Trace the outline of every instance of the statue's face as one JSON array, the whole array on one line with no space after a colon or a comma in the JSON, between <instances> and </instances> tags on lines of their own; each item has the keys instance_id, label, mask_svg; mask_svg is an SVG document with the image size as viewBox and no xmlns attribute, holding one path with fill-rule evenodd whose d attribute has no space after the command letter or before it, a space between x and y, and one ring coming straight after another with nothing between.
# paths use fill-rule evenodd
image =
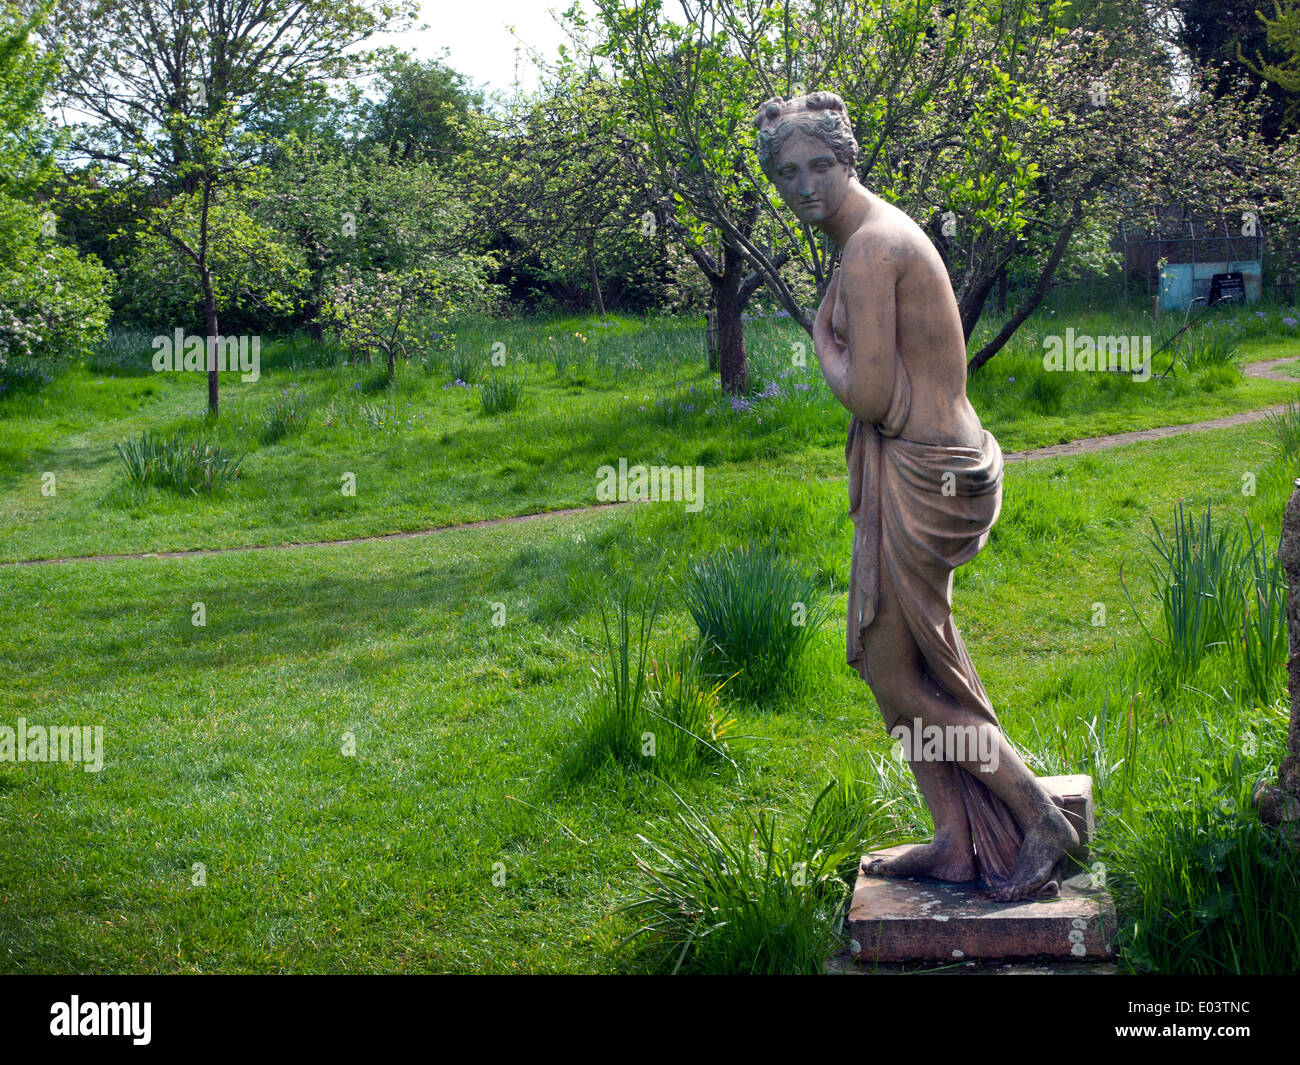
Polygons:
<instances>
[{"instance_id":1,"label":"statue's face","mask_svg":"<svg viewBox=\"0 0 1300 1065\"><path fill-rule=\"evenodd\" d=\"M773 180L784 201L801 221L816 225L834 216L844 201L853 179L847 166L839 162L828 146L821 140L797 130L787 138L774 159Z\"/></svg>"}]
</instances>

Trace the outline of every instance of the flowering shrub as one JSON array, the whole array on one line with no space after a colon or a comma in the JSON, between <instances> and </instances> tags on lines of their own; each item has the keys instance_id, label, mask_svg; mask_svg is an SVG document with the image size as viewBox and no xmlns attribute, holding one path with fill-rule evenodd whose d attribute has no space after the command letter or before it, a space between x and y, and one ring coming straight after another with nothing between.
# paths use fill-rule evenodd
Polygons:
<instances>
[{"instance_id":1,"label":"flowering shrub","mask_svg":"<svg viewBox=\"0 0 1300 1065\"><path fill-rule=\"evenodd\" d=\"M79 358L89 354L93 343L103 336L109 313L108 299L112 277L94 256L79 257L74 249L59 245L42 233L42 217L35 208L0 195L0 370L11 357L41 358Z\"/></svg>"}]
</instances>

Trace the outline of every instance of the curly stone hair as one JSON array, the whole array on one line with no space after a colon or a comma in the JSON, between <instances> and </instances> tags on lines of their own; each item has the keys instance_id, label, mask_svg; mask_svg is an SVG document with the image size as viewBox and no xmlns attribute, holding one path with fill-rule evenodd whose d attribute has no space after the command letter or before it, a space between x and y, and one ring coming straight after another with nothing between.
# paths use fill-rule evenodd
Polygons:
<instances>
[{"instance_id":1,"label":"curly stone hair","mask_svg":"<svg viewBox=\"0 0 1300 1065\"><path fill-rule=\"evenodd\" d=\"M839 162L855 170L859 147L848 118L846 106L842 98L834 93L819 91L786 100L780 97L770 99L760 106L755 121L758 132L757 154L760 167L770 180L773 176L773 162L785 141L795 130L819 139L829 147Z\"/></svg>"}]
</instances>

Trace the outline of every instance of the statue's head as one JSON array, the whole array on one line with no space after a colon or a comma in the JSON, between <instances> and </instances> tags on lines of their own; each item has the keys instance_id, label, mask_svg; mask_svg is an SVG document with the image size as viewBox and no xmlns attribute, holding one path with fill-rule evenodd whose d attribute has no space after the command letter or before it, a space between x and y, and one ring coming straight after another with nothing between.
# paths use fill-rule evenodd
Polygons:
<instances>
[{"instance_id":1,"label":"statue's head","mask_svg":"<svg viewBox=\"0 0 1300 1065\"><path fill-rule=\"evenodd\" d=\"M764 103L759 109L755 122L758 129L758 159L762 170L777 187L784 201L800 219L814 225L834 215L841 205L850 185L855 181L858 148L843 99L832 92L814 92L788 100L775 98Z\"/></svg>"}]
</instances>

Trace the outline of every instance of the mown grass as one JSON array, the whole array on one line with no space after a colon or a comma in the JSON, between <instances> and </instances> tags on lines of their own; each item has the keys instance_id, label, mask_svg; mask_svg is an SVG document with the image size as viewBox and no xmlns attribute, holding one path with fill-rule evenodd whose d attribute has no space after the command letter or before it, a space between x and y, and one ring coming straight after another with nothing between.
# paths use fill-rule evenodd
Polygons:
<instances>
[{"instance_id":1,"label":"mown grass","mask_svg":"<svg viewBox=\"0 0 1300 1065\"><path fill-rule=\"evenodd\" d=\"M630 464L703 465L711 478L743 476L755 466L796 476L840 477L847 416L824 386L805 335L785 319L767 318L747 324L753 391L743 403L724 398L705 364L700 322L609 318L526 322L483 320L460 325L450 350L431 352L422 363L403 364L391 389L377 367L352 364L337 348L298 337L264 343L261 380L223 379L223 415L214 427L205 417L206 382L198 375L152 373L147 337L123 334L85 366L0 394L0 560L336 539L593 504L597 469L626 456ZM1007 452L1089 436L1209 418L1281 402L1296 393L1289 383L1243 379L1222 365L1139 384L1117 374L1048 374L1042 367L1042 337L1056 330L1139 333L1153 328L1140 317L1064 311L1035 316L1011 345L970 381L970 394L981 417ZM200 438L245 457L239 485L196 508L166 492L129 492L113 446L144 432ZM1300 353L1289 329L1242 311L1239 359ZM343 494L344 474L355 478L356 494ZM53 473L57 492L41 491Z\"/></svg>"},{"instance_id":2,"label":"mown grass","mask_svg":"<svg viewBox=\"0 0 1300 1065\"><path fill-rule=\"evenodd\" d=\"M727 841L760 816L794 832L826 784L877 800L866 826L874 837L906 840L926 831L926 815L905 768L895 763L868 691L844 663L843 633L849 538L844 486L759 469L709 482L702 513L667 503L439 534L430 538L280 552L8 569L0 586L0 683L4 722L104 724L106 768L96 775L68 765L0 765L0 814L7 836L0 862L0 969L26 972L403 971L634 971L663 963L662 944L619 948L645 914L620 910L646 893L633 856L653 857L638 835L663 842L682 807L651 768L604 760L577 777L564 771L605 643L596 604L622 582L666 588L650 654L661 661L698 633L683 600L674 594L692 560L755 538L770 541L832 596L834 619L813 643L808 686L766 708L722 694L738 724L731 755L676 777L672 790ZM1229 900L1216 877L1252 866L1210 855L1223 869L1200 876L1207 798L1241 812L1248 783L1275 768L1286 723L1280 705L1249 706L1217 694L1229 660L1205 659L1200 672L1159 693L1142 672L1143 637L1118 582L1122 562L1139 608L1156 610L1155 591L1140 575L1151 516L1166 524L1179 497L1276 529L1295 468L1272 460L1266 427L1254 425L1206 436L1176 438L1095 455L1008 467L1005 510L984 553L956 575L956 618L1004 724L1037 772L1092 772L1100 802L1097 851L1122 910L1126 964L1175 966L1187 893L1197 897L1192 930L1228 929L1197 948L1247 970L1269 959L1231 929L1265 900L1240 889ZM808 926L791 930L789 958L808 958ZM786 845L766 872L807 856ZM1189 849L1172 850L1172 825L1187 825ZM1242 496L1242 471L1257 473L1257 495ZM788 913L806 912L810 899L787 894ZM1266 900L1284 914L1289 904L1277 888ZM193 626L194 603L205 603L206 627ZM1262 914L1255 927L1282 927L1276 914ZM1215 830L1220 852L1237 837Z\"/></svg>"},{"instance_id":3,"label":"mown grass","mask_svg":"<svg viewBox=\"0 0 1300 1065\"><path fill-rule=\"evenodd\" d=\"M462 325L452 351L401 369L391 390L376 370L299 339L268 345L258 386L226 382L224 417L214 428L201 415L202 382L141 372L125 342L102 354L98 367L32 380L0 397L0 493L4 558L322 539L593 503L596 467L611 462L705 465L705 510L662 503L370 544L189 558L6 568L0 590L0 724L104 724L107 762L99 775L66 765L0 763L0 970L31 972L379 971L589 972L671 968L810 970L834 939L834 916L856 848L924 835L928 818L906 768L895 762L866 688L844 662L843 628L850 541L843 474L844 416L795 345L803 338L779 319L751 325L753 391L745 404L722 399L703 367L701 332L690 322L577 321ZM1167 531L1178 500L1275 535L1297 465L1287 437L1264 424L1008 468L1004 509L986 551L956 575L956 619L1006 728L1037 772L1091 772L1098 794L1098 855L1121 908L1123 964L1138 970L1250 971L1294 965L1296 881L1249 821L1248 788L1279 761L1286 719L1281 699L1249 699L1234 654L1213 652L1171 673L1136 621L1119 574L1148 621L1161 609L1146 567L1152 518ZM832 620L806 647L804 681L774 700L706 682L681 655L701 634L682 593L693 563L753 541L770 543L831 602ZM971 383L975 406L1006 449L1222 414L1292 396L1294 385L1235 379L1207 390L1192 371L1142 386L1112 375L1044 375L1033 329ZM249 450L238 485L203 501L128 489L112 445L147 428ZM633 679L600 616L623 587L662 597L645 653L653 668L612 743L592 740L593 671ZM750 914L749 933L701 941L686 909L674 933L621 946L649 915L687 897L656 853L703 866L740 849L752 875L707 898ZM724 725L725 758L691 741L663 762L627 751L653 718ZM476 375L528 372L518 409L484 415ZM1291 345L1245 324L1238 357L1300 353ZM1136 332L1111 317L1070 313L1077 332ZM786 930L760 955L751 939L774 921ZM495 343L510 353L510 367L488 368ZM813 891L786 890L798 863ZM57 494L41 494L41 471L57 473ZM357 496L341 493L342 473L356 474Z\"/></svg>"}]
</instances>

